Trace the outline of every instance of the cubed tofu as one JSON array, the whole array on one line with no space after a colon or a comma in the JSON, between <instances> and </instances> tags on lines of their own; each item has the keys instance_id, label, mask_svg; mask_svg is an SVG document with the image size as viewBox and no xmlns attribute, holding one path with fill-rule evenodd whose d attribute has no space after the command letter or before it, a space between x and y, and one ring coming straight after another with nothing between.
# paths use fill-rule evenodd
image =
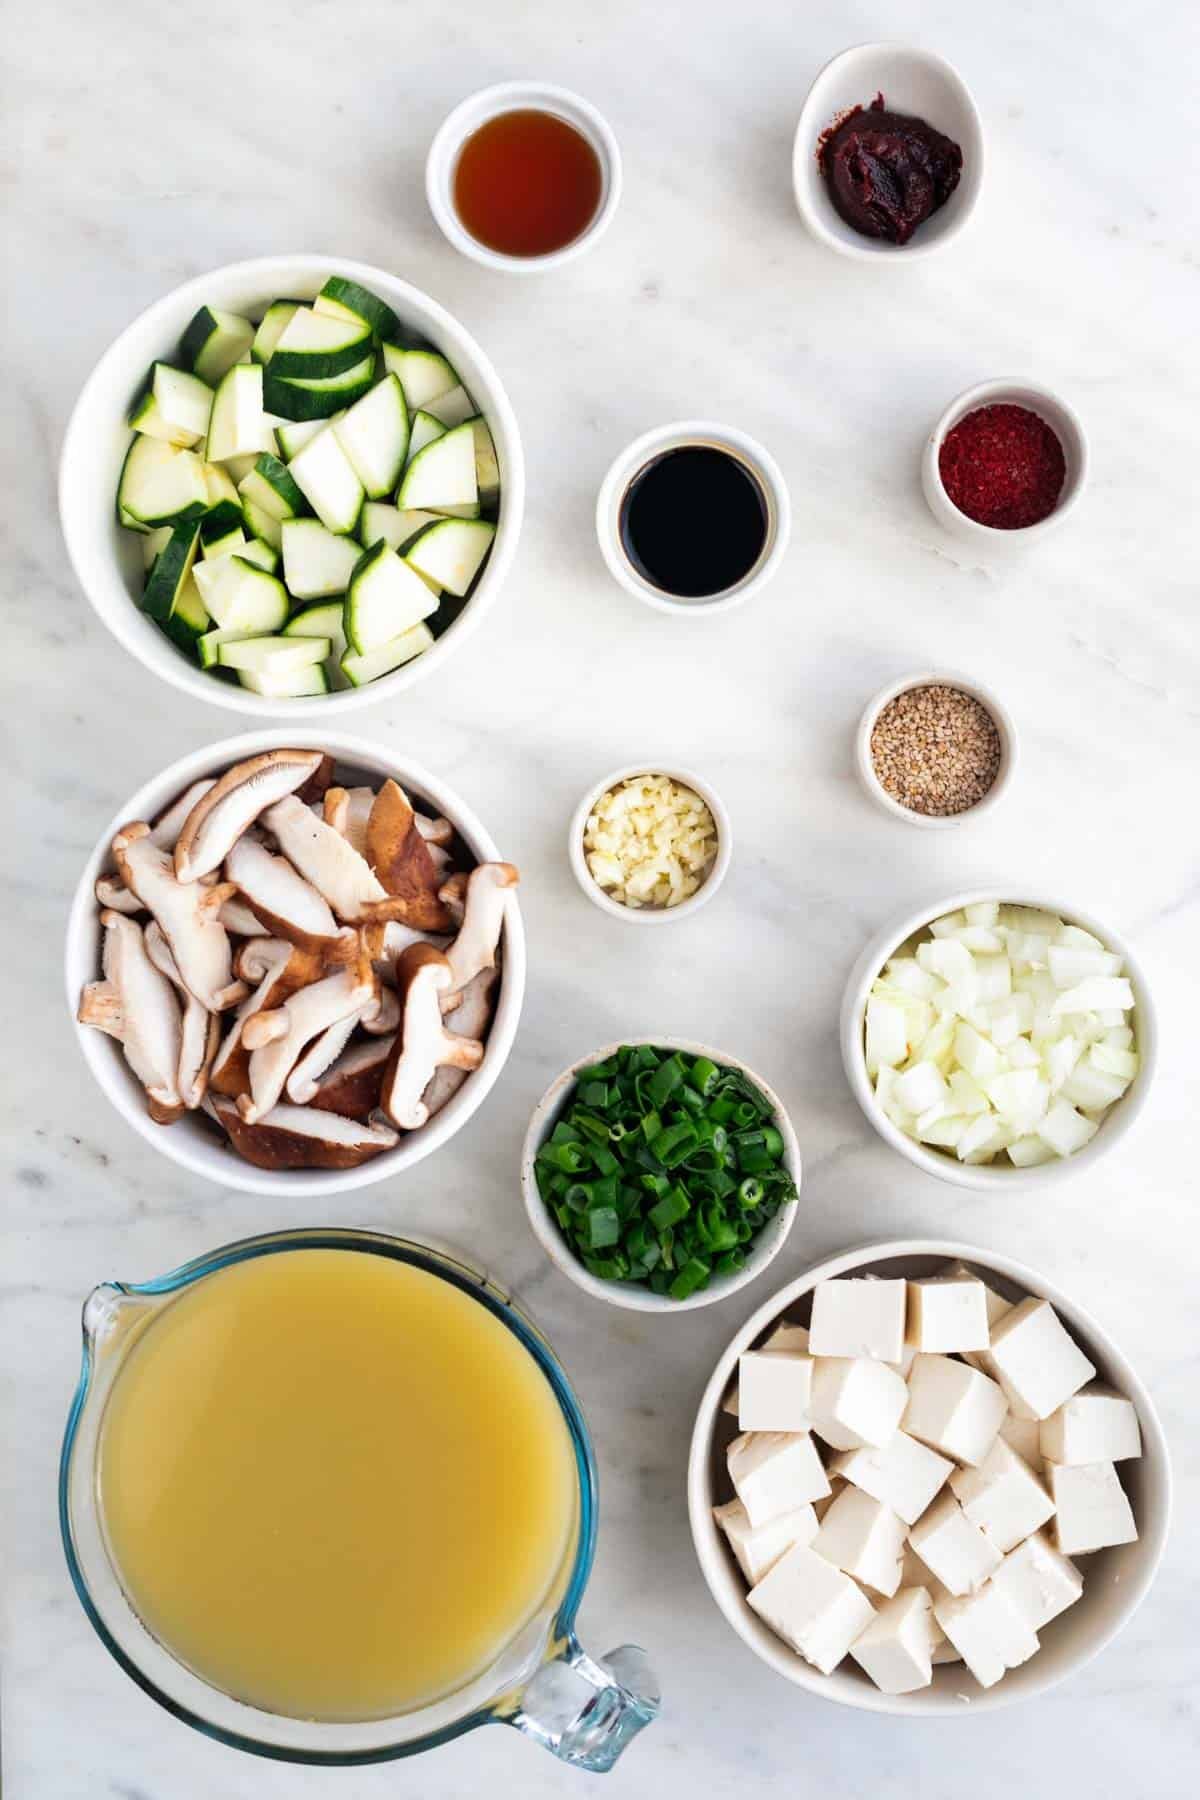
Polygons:
<instances>
[{"instance_id":1,"label":"cubed tofu","mask_svg":"<svg viewBox=\"0 0 1200 1800\"><path fill-rule=\"evenodd\" d=\"M909 1525L915 1524L955 1469L953 1463L902 1431L896 1431L885 1447L871 1446L840 1453L829 1464L830 1475L839 1475L898 1514Z\"/></svg>"},{"instance_id":2,"label":"cubed tofu","mask_svg":"<svg viewBox=\"0 0 1200 1800\"><path fill-rule=\"evenodd\" d=\"M908 1281L906 1341L920 1352L945 1353L986 1350L990 1344L985 1287L982 1282L971 1276L936 1276Z\"/></svg>"},{"instance_id":3,"label":"cubed tofu","mask_svg":"<svg viewBox=\"0 0 1200 1800\"><path fill-rule=\"evenodd\" d=\"M741 1501L735 1500L713 1509L715 1521L723 1531L748 1583L754 1586L786 1551L798 1543L810 1543L818 1528L818 1521L812 1506L806 1503L778 1516L757 1529L752 1525Z\"/></svg>"},{"instance_id":4,"label":"cubed tofu","mask_svg":"<svg viewBox=\"0 0 1200 1800\"><path fill-rule=\"evenodd\" d=\"M738 1422L742 1431L799 1432L807 1429L813 1365L810 1356L777 1350L748 1351L738 1359Z\"/></svg>"},{"instance_id":5,"label":"cubed tofu","mask_svg":"<svg viewBox=\"0 0 1200 1800\"><path fill-rule=\"evenodd\" d=\"M1057 1550L1046 1532L1038 1530L1008 1554L992 1578L993 1583L1022 1615L1034 1631L1038 1631L1078 1600L1083 1591L1083 1577L1074 1564Z\"/></svg>"},{"instance_id":6,"label":"cubed tofu","mask_svg":"<svg viewBox=\"0 0 1200 1800\"><path fill-rule=\"evenodd\" d=\"M827 1510L812 1541L812 1549L859 1582L890 1598L899 1589L906 1528L899 1516L859 1489L848 1485Z\"/></svg>"},{"instance_id":7,"label":"cubed tofu","mask_svg":"<svg viewBox=\"0 0 1200 1800\"><path fill-rule=\"evenodd\" d=\"M1075 1394L1040 1423L1040 1450L1044 1457L1062 1465L1071 1465L1118 1461L1140 1457L1142 1450L1137 1410L1129 1400L1101 1382L1092 1382Z\"/></svg>"},{"instance_id":8,"label":"cubed tofu","mask_svg":"<svg viewBox=\"0 0 1200 1800\"><path fill-rule=\"evenodd\" d=\"M901 1280L867 1279L841 1279L819 1282L814 1290L810 1329L810 1352L815 1356L874 1359L889 1362L899 1361L905 1338L905 1283Z\"/></svg>"},{"instance_id":9,"label":"cubed tofu","mask_svg":"<svg viewBox=\"0 0 1200 1800\"><path fill-rule=\"evenodd\" d=\"M901 1423L904 1430L941 1454L964 1464L977 1465L983 1461L995 1440L1007 1410L1006 1396L994 1381L968 1365L944 1355L918 1353L908 1379L908 1404Z\"/></svg>"},{"instance_id":10,"label":"cubed tofu","mask_svg":"<svg viewBox=\"0 0 1200 1800\"><path fill-rule=\"evenodd\" d=\"M979 1528L1000 1553L1005 1555L1053 1516L1055 1505L1046 1487L1025 1461L1001 1437L997 1438L984 1461L977 1467L960 1470L950 1476L950 1486L966 1517Z\"/></svg>"},{"instance_id":11,"label":"cubed tofu","mask_svg":"<svg viewBox=\"0 0 1200 1800\"><path fill-rule=\"evenodd\" d=\"M936 1579L951 1595L960 1596L971 1592L982 1585L1001 1564L1002 1554L966 1516L952 1493L946 1492L937 1498L909 1533L910 1545Z\"/></svg>"},{"instance_id":12,"label":"cubed tofu","mask_svg":"<svg viewBox=\"0 0 1200 1800\"><path fill-rule=\"evenodd\" d=\"M1041 1423L1035 1419L1018 1416L1011 1409L1002 1423L999 1436L1039 1475L1043 1469L1043 1459L1041 1449Z\"/></svg>"},{"instance_id":13,"label":"cubed tofu","mask_svg":"<svg viewBox=\"0 0 1200 1800\"><path fill-rule=\"evenodd\" d=\"M1095 1376L1096 1370L1060 1322L1051 1304L1031 1296L1016 1306L999 1321L992 1333L989 1355L1005 1394L1013 1395L1040 1420L1046 1418Z\"/></svg>"},{"instance_id":14,"label":"cubed tofu","mask_svg":"<svg viewBox=\"0 0 1200 1800\"><path fill-rule=\"evenodd\" d=\"M932 1655L943 1635L933 1616L931 1599L924 1588L903 1589L878 1610L875 1617L851 1647L850 1653L882 1692L890 1694L908 1693L929 1685L932 1678Z\"/></svg>"},{"instance_id":15,"label":"cubed tofu","mask_svg":"<svg viewBox=\"0 0 1200 1800\"><path fill-rule=\"evenodd\" d=\"M748 1603L778 1636L825 1674L831 1673L874 1617L874 1607L853 1580L807 1546L798 1544L785 1554L747 1596Z\"/></svg>"},{"instance_id":16,"label":"cubed tofu","mask_svg":"<svg viewBox=\"0 0 1200 1800\"><path fill-rule=\"evenodd\" d=\"M1066 1557L1137 1540L1138 1533L1130 1505L1113 1463L1063 1466L1048 1460L1046 1472L1050 1492L1055 1504L1054 1536L1057 1549Z\"/></svg>"},{"instance_id":17,"label":"cubed tofu","mask_svg":"<svg viewBox=\"0 0 1200 1800\"><path fill-rule=\"evenodd\" d=\"M764 1343L757 1347L763 1351L783 1351L800 1354L808 1353L808 1332L806 1327L785 1323L775 1327ZM738 1384L735 1378L722 1402L722 1410L737 1418L739 1413L739 1397Z\"/></svg>"},{"instance_id":18,"label":"cubed tofu","mask_svg":"<svg viewBox=\"0 0 1200 1800\"><path fill-rule=\"evenodd\" d=\"M732 1440L727 1449L728 1472L736 1494L746 1509L751 1525L756 1528L789 1511L829 1494L829 1483L821 1460L809 1433L747 1433Z\"/></svg>"},{"instance_id":19,"label":"cubed tofu","mask_svg":"<svg viewBox=\"0 0 1200 1800\"><path fill-rule=\"evenodd\" d=\"M949 1596L934 1603L934 1612L937 1623L962 1656L970 1672L983 1687L991 1687L1010 1669L1019 1666L1035 1654L1039 1647L1036 1633L1001 1591L991 1581L977 1592L961 1597Z\"/></svg>"},{"instance_id":20,"label":"cubed tofu","mask_svg":"<svg viewBox=\"0 0 1200 1800\"><path fill-rule=\"evenodd\" d=\"M884 1362L865 1358L816 1357L814 1363L810 1416L812 1429L837 1451L887 1443L899 1425L909 1397L905 1380Z\"/></svg>"}]
</instances>

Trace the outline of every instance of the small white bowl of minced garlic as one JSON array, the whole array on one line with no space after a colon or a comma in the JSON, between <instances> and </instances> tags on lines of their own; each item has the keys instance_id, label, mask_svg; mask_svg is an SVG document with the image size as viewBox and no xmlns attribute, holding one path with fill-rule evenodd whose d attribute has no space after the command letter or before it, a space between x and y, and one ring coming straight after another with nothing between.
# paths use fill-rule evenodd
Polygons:
<instances>
[{"instance_id":1,"label":"small white bowl of minced garlic","mask_svg":"<svg viewBox=\"0 0 1200 1800\"><path fill-rule=\"evenodd\" d=\"M583 892L602 911L632 924L659 925L693 913L713 896L727 872L732 852L732 831L728 812L712 788L690 771L643 764L629 765L608 775L585 794L571 820L568 849L571 867Z\"/></svg>"}]
</instances>

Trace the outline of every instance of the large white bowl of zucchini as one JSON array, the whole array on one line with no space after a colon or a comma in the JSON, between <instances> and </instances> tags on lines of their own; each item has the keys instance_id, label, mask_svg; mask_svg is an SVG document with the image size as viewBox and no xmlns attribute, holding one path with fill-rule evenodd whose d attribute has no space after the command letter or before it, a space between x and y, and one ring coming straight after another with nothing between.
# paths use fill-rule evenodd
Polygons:
<instances>
[{"instance_id":1,"label":"large white bowl of zucchini","mask_svg":"<svg viewBox=\"0 0 1200 1800\"><path fill-rule=\"evenodd\" d=\"M188 282L143 312L104 354L80 395L68 426L61 459L59 498L64 537L80 585L112 634L151 671L197 697L238 712L328 715L388 697L435 670L465 638L498 591L516 550L524 505L524 466L516 419L496 372L473 338L436 301L381 269L325 256L288 256L238 263Z\"/></svg>"}]
</instances>

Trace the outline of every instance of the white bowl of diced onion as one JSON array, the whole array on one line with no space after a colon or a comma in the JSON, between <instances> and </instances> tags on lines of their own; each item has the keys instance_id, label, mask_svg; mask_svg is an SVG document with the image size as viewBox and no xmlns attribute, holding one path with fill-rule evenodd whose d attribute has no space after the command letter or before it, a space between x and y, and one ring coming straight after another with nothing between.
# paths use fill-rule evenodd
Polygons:
<instances>
[{"instance_id":1,"label":"white bowl of diced onion","mask_svg":"<svg viewBox=\"0 0 1200 1800\"><path fill-rule=\"evenodd\" d=\"M844 1066L854 1095L878 1135L916 1165L945 1182L981 1191L1060 1179L1082 1171L1115 1146L1139 1118L1151 1088L1157 1053L1156 1015L1143 972L1123 937L1079 908L1009 890L980 890L952 896L899 918L873 938L856 963L844 993L840 1034Z\"/></svg>"},{"instance_id":2,"label":"white bowl of diced onion","mask_svg":"<svg viewBox=\"0 0 1200 1800\"><path fill-rule=\"evenodd\" d=\"M568 840L569 862L582 891L601 910L628 923L657 926L692 914L711 899L727 873L732 853L732 827L728 812L715 791L693 772L648 761L625 766L607 775L587 792L572 815ZM652 837L661 847L660 855L647 857L643 850ZM599 848L590 850L585 840L594 823ZM638 851L623 863L623 844Z\"/></svg>"}]
</instances>

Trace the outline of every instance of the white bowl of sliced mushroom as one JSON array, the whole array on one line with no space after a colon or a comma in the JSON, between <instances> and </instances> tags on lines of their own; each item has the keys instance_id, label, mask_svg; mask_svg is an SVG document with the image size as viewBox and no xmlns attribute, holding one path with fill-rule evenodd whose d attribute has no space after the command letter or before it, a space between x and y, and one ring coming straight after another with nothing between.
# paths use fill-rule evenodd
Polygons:
<instances>
[{"instance_id":1,"label":"white bowl of sliced mushroom","mask_svg":"<svg viewBox=\"0 0 1200 1800\"><path fill-rule=\"evenodd\" d=\"M228 1186L264 1193L327 1194L369 1184L417 1163L453 1136L483 1101L512 1048L523 996L526 955L513 869L465 803L426 771L361 739L334 733L259 732L223 741L180 760L134 795L103 833L81 877L68 924L65 982L84 1057L106 1095L136 1131L182 1166Z\"/></svg>"}]
</instances>

